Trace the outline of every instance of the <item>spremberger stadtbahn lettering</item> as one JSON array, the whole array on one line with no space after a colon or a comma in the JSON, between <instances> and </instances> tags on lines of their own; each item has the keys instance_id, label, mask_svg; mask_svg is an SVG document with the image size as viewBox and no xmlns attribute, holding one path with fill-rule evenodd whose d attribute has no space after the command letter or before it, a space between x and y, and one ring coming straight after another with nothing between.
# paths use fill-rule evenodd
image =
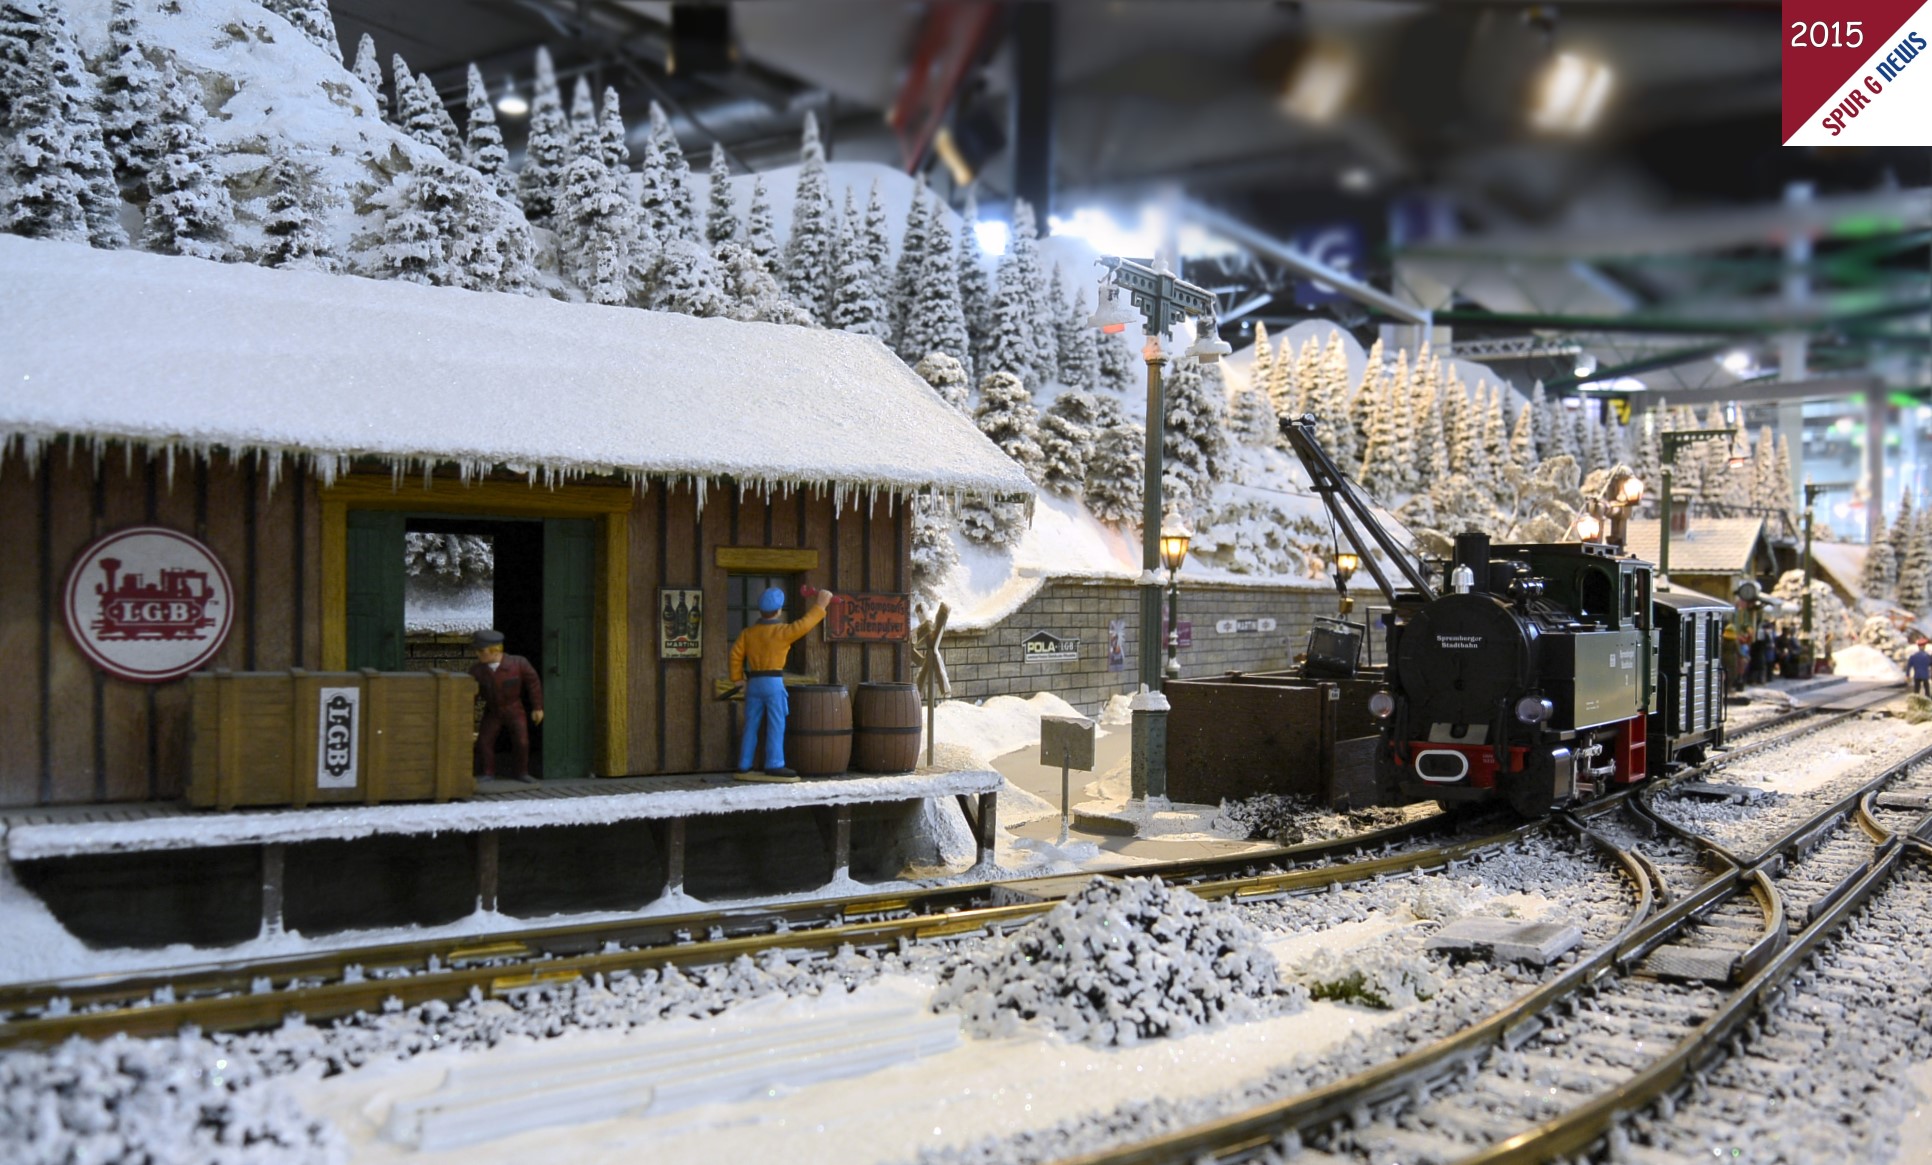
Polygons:
<instances>
[{"instance_id":1,"label":"spremberger stadtbahn lettering","mask_svg":"<svg viewBox=\"0 0 1932 1165\"><path fill-rule=\"evenodd\" d=\"M1782 8L1783 132L1786 146L1932 146L1932 18L1932 0L1786 0Z\"/></svg>"}]
</instances>

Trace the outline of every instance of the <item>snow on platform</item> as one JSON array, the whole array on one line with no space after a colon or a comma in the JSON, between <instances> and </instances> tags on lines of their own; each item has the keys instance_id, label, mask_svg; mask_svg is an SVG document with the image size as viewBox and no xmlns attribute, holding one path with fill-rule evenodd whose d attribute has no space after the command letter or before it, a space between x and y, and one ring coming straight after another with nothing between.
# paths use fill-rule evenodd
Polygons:
<instances>
[{"instance_id":1,"label":"snow on platform","mask_svg":"<svg viewBox=\"0 0 1932 1165\"><path fill-rule=\"evenodd\" d=\"M877 340L856 334L257 267L0 235L0 282L7 290L0 331L8 388L0 398L0 441L35 447L60 435L188 448L313 455L325 479L354 457L379 457L409 467L454 461L473 474L503 465L549 480L598 473L705 483L727 478L745 487L827 486L839 494L917 492L1031 498L1036 490L1020 468Z\"/></svg>"},{"instance_id":2,"label":"snow on platform","mask_svg":"<svg viewBox=\"0 0 1932 1165\"><path fill-rule=\"evenodd\" d=\"M787 784L735 781L729 774L571 781L481 793L473 800L440 804L396 804L226 812L194 811L178 805L143 806L119 820L61 819L59 813L43 810L10 815L5 833L7 856L15 862L98 853L173 850L220 846L355 839L381 835L416 835L600 824L626 820L658 820L814 806L906 801L997 792L1004 780L998 772L968 770L937 773L809 779ZM85 817L99 818L115 814L113 807L91 806Z\"/></svg>"}]
</instances>

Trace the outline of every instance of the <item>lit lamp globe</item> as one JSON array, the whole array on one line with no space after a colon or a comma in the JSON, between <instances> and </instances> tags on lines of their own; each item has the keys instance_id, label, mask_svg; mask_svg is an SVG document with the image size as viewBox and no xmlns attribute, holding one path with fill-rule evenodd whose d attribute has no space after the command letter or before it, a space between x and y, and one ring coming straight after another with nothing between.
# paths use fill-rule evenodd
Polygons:
<instances>
[{"instance_id":1,"label":"lit lamp globe","mask_svg":"<svg viewBox=\"0 0 1932 1165\"><path fill-rule=\"evenodd\" d=\"M1340 584L1345 586L1360 565L1359 555L1349 552L1341 552L1336 554L1334 561L1334 572Z\"/></svg>"},{"instance_id":2,"label":"lit lamp globe","mask_svg":"<svg viewBox=\"0 0 1932 1165\"><path fill-rule=\"evenodd\" d=\"M1108 334L1119 334L1138 318L1129 306L1120 302L1118 286L1104 285L1101 289L1099 301L1088 322L1090 326Z\"/></svg>"},{"instance_id":3,"label":"lit lamp globe","mask_svg":"<svg viewBox=\"0 0 1932 1165\"><path fill-rule=\"evenodd\" d=\"M1217 325L1210 319L1203 323L1201 333L1186 353L1202 363L1215 363L1222 357L1230 354L1232 350L1230 345L1220 338Z\"/></svg>"},{"instance_id":4,"label":"lit lamp globe","mask_svg":"<svg viewBox=\"0 0 1932 1165\"><path fill-rule=\"evenodd\" d=\"M1163 564L1173 574L1182 568L1191 540L1191 534L1184 530L1163 531L1159 539L1160 554Z\"/></svg>"},{"instance_id":5,"label":"lit lamp globe","mask_svg":"<svg viewBox=\"0 0 1932 1165\"><path fill-rule=\"evenodd\" d=\"M1641 478L1633 475L1625 477L1617 492L1616 499L1619 503L1628 506L1634 506L1640 502L1642 498L1645 484Z\"/></svg>"},{"instance_id":6,"label":"lit lamp globe","mask_svg":"<svg viewBox=\"0 0 1932 1165\"><path fill-rule=\"evenodd\" d=\"M1598 540L1602 532L1600 520L1596 516L1589 514L1584 514L1577 519L1576 526L1576 533L1581 542L1593 542Z\"/></svg>"}]
</instances>

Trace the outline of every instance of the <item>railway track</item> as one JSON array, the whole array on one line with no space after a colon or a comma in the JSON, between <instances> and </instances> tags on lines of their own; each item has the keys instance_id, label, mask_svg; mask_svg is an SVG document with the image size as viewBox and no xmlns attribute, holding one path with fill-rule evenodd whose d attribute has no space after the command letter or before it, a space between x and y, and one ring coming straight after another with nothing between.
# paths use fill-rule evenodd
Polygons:
<instances>
[{"instance_id":1,"label":"railway track","mask_svg":"<svg viewBox=\"0 0 1932 1165\"><path fill-rule=\"evenodd\" d=\"M496 996L555 982L675 964L681 967L717 965L776 948L832 953L842 947L869 948L1019 926L1085 885L1093 877L1086 873L819 900L794 905L539 928L490 936L338 950L289 958L217 964L145 975L96 977L0 987L0 1046L45 1046L73 1036L164 1036L187 1024L209 1032L269 1027L296 1013L315 1021L381 1009L392 998L405 1006L462 999L473 990ZM1225 857L1135 867L1108 876L1159 877L1204 898L1254 899L1460 863L1548 830L1546 821L1501 828L1486 824L1495 818L1441 815L1352 836ZM1436 845L1432 839L1475 828L1497 830Z\"/></svg>"},{"instance_id":2,"label":"railway track","mask_svg":"<svg viewBox=\"0 0 1932 1165\"><path fill-rule=\"evenodd\" d=\"M1921 864L1932 850L1904 830L1932 830L1932 817L1875 828L1856 814L1895 781L1913 790L1932 786L1932 748L1925 748L1747 854L1734 853L1651 816L1634 800L1592 810L1576 824L1643 874L1647 908L1612 940L1579 959L1561 974L1471 1028L1384 1064L1302 1095L1148 1140L1076 1159L1079 1165L1290 1159L1320 1165L1346 1161L1456 1162L1487 1165L1548 1161L1621 1143L1621 1120L1681 1088L1693 1070L1706 1067L1795 970L1908 863Z\"/></svg>"}]
</instances>

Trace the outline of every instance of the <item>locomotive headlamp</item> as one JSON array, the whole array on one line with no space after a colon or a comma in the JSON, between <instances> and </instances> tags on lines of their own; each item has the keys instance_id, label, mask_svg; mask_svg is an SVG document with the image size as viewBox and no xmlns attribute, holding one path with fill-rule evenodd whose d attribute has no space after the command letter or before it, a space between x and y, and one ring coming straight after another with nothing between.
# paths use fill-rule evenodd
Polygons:
<instances>
[{"instance_id":1,"label":"locomotive headlamp","mask_svg":"<svg viewBox=\"0 0 1932 1165\"><path fill-rule=\"evenodd\" d=\"M1516 702L1514 711L1518 720L1527 725L1541 724L1546 722L1554 715L1554 703L1548 699L1536 696L1525 696Z\"/></svg>"},{"instance_id":2,"label":"locomotive headlamp","mask_svg":"<svg viewBox=\"0 0 1932 1165\"><path fill-rule=\"evenodd\" d=\"M1378 719L1386 719L1391 716L1395 708L1395 701L1390 693L1378 691L1370 697L1367 707L1372 716Z\"/></svg>"},{"instance_id":3,"label":"locomotive headlamp","mask_svg":"<svg viewBox=\"0 0 1932 1165\"><path fill-rule=\"evenodd\" d=\"M1578 539L1583 542L1594 542L1599 538L1602 532L1602 526L1600 520L1594 515L1586 513L1579 516L1576 521L1575 528Z\"/></svg>"},{"instance_id":4,"label":"locomotive headlamp","mask_svg":"<svg viewBox=\"0 0 1932 1165\"><path fill-rule=\"evenodd\" d=\"M1635 506L1642 498L1645 484L1641 478L1632 475L1625 478L1617 493L1616 500L1625 506Z\"/></svg>"}]
</instances>

